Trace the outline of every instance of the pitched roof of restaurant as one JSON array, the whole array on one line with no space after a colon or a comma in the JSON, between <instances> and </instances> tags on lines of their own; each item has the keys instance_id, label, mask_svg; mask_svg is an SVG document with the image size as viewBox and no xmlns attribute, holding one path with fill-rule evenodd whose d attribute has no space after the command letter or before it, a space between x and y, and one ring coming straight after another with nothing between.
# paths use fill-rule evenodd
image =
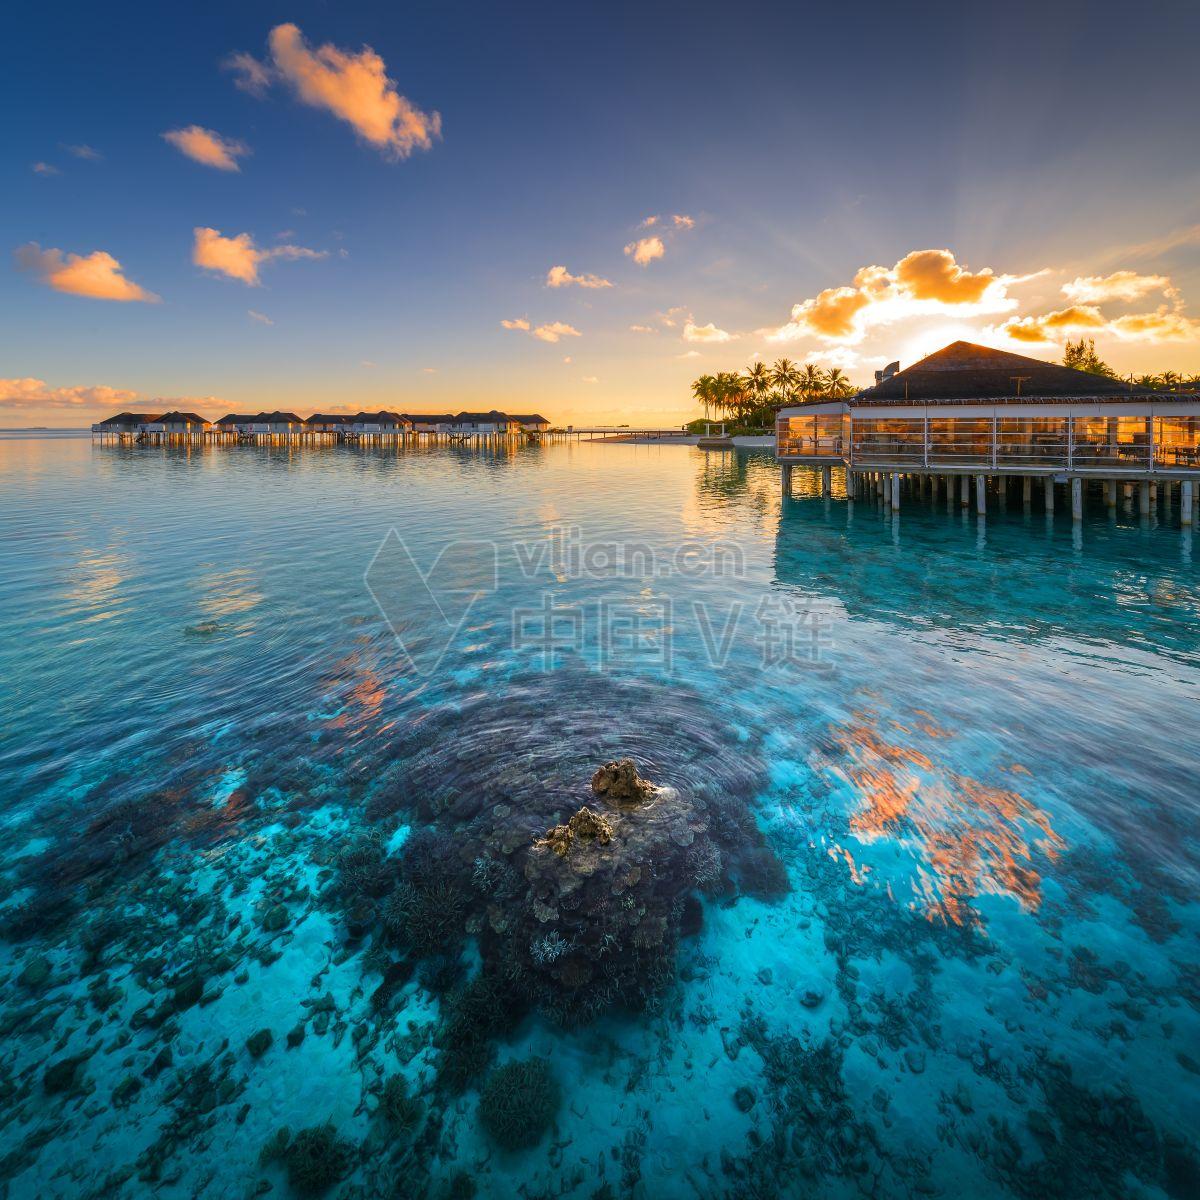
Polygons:
<instances>
[{"instance_id":1,"label":"pitched roof of restaurant","mask_svg":"<svg viewBox=\"0 0 1200 1200\"><path fill-rule=\"evenodd\" d=\"M957 341L856 395L851 405L911 401L1011 397L1068 397L1128 395L1132 389L1127 382L964 341Z\"/></svg>"}]
</instances>

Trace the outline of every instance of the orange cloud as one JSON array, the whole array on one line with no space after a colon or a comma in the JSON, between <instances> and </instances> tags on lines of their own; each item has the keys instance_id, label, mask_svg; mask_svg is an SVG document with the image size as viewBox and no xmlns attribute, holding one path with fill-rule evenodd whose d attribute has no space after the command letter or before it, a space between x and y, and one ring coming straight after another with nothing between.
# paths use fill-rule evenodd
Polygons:
<instances>
[{"instance_id":1,"label":"orange cloud","mask_svg":"<svg viewBox=\"0 0 1200 1200\"><path fill-rule=\"evenodd\" d=\"M259 96L276 80L284 81L304 104L327 110L351 126L362 139L394 160L407 158L417 149L428 150L441 134L441 118L437 112L425 113L397 91L395 82L387 76L384 59L367 45L355 54L329 44L310 49L297 25L287 22L272 29L267 37L272 63L270 67L245 53L231 55L224 65L236 73L236 86Z\"/></svg>"},{"instance_id":2,"label":"orange cloud","mask_svg":"<svg viewBox=\"0 0 1200 1200\"><path fill-rule=\"evenodd\" d=\"M532 335L536 338L551 343L555 343L565 336L577 337L581 336L580 331L568 324L561 322L554 322L541 325L532 330Z\"/></svg>"},{"instance_id":3,"label":"orange cloud","mask_svg":"<svg viewBox=\"0 0 1200 1200\"><path fill-rule=\"evenodd\" d=\"M39 409L74 410L82 411L103 408L119 409L137 398L138 392L103 386L51 387L43 380L32 378L0 379L0 407L14 410Z\"/></svg>"},{"instance_id":4,"label":"orange cloud","mask_svg":"<svg viewBox=\"0 0 1200 1200\"><path fill-rule=\"evenodd\" d=\"M958 317L1003 312L1016 308L1016 301L1008 295L1007 287L1030 277L998 276L988 267L974 273L959 265L949 249L930 249L911 252L890 268L877 265L864 266L854 276L853 285L825 289L815 297L792 306L789 323L777 328L761 331L769 341L779 342L814 336L828 341L861 342L871 327L894 324L917 316L952 314Z\"/></svg>"},{"instance_id":5,"label":"orange cloud","mask_svg":"<svg viewBox=\"0 0 1200 1200\"><path fill-rule=\"evenodd\" d=\"M1078 277L1062 286L1062 292L1074 303L1130 302L1153 292L1162 292L1168 295L1176 294L1169 277L1161 275L1141 275L1131 270L1119 270L1107 276Z\"/></svg>"},{"instance_id":6,"label":"orange cloud","mask_svg":"<svg viewBox=\"0 0 1200 1200\"><path fill-rule=\"evenodd\" d=\"M239 280L250 286L259 286L259 266L276 259L326 258L328 252L287 244L264 250L257 247L249 232L226 238L217 230L206 227L195 227L194 233L193 261L195 265Z\"/></svg>"},{"instance_id":7,"label":"orange cloud","mask_svg":"<svg viewBox=\"0 0 1200 1200\"><path fill-rule=\"evenodd\" d=\"M593 274L574 275L564 266L558 265L552 267L547 274L546 286L553 288L575 285L587 289L599 289L610 288L614 285L608 280Z\"/></svg>"},{"instance_id":8,"label":"orange cloud","mask_svg":"<svg viewBox=\"0 0 1200 1200\"><path fill-rule=\"evenodd\" d=\"M107 252L95 251L87 255L68 253L52 248L44 250L36 243L30 243L17 250L15 254L19 267L32 273L53 289L64 293L112 301L158 303L160 298L125 277L120 262Z\"/></svg>"},{"instance_id":9,"label":"orange cloud","mask_svg":"<svg viewBox=\"0 0 1200 1200\"><path fill-rule=\"evenodd\" d=\"M653 334L657 332L657 330L650 326L639 324L634 324L629 327L631 332L643 334Z\"/></svg>"},{"instance_id":10,"label":"orange cloud","mask_svg":"<svg viewBox=\"0 0 1200 1200\"><path fill-rule=\"evenodd\" d=\"M912 252L896 264L892 276L898 288L917 300L935 300L947 304L977 303L996 281L993 273L988 267L977 273L971 273L958 265L953 254L947 248Z\"/></svg>"},{"instance_id":11,"label":"orange cloud","mask_svg":"<svg viewBox=\"0 0 1200 1200\"><path fill-rule=\"evenodd\" d=\"M1120 340L1171 341L1193 341L1200 338L1200 321L1188 317L1177 309L1171 310L1164 307L1152 313L1130 314L1116 318L1109 323L1109 329Z\"/></svg>"},{"instance_id":12,"label":"orange cloud","mask_svg":"<svg viewBox=\"0 0 1200 1200\"><path fill-rule=\"evenodd\" d=\"M227 139L215 131L195 124L184 128L164 132L161 136L185 155L197 162L217 169L236 172L240 170L237 159L250 153L249 147L244 143L234 139Z\"/></svg>"},{"instance_id":13,"label":"orange cloud","mask_svg":"<svg viewBox=\"0 0 1200 1200\"><path fill-rule=\"evenodd\" d=\"M531 327L530 322L525 318L518 318L516 319L502 319L501 324L505 329L519 331L529 331Z\"/></svg>"},{"instance_id":14,"label":"orange cloud","mask_svg":"<svg viewBox=\"0 0 1200 1200\"><path fill-rule=\"evenodd\" d=\"M624 252L627 256L631 256L637 264L645 266L656 259L662 258L665 253L665 248L661 239L655 236L641 239L627 244L624 248Z\"/></svg>"},{"instance_id":15,"label":"orange cloud","mask_svg":"<svg viewBox=\"0 0 1200 1200\"><path fill-rule=\"evenodd\" d=\"M689 230L695 227L695 221L692 217L681 214L675 214L672 218L673 225L678 229Z\"/></svg>"},{"instance_id":16,"label":"orange cloud","mask_svg":"<svg viewBox=\"0 0 1200 1200\"><path fill-rule=\"evenodd\" d=\"M1087 305L1076 305L1039 316L1030 316L1012 319L1001 326L999 332L1019 341L1032 342L1045 342L1053 340L1055 336L1075 330L1094 330L1103 328L1106 324L1105 319L1098 307Z\"/></svg>"},{"instance_id":17,"label":"orange cloud","mask_svg":"<svg viewBox=\"0 0 1200 1200\"><path fill-rule=\"evenodd\" d=\"M695 343L723 343L732 340L733 335L724 330L718 328L711 322L703 326L698 326L689 320L685 325L682 336L685 341Z\"/></svg>"}]
</instances>

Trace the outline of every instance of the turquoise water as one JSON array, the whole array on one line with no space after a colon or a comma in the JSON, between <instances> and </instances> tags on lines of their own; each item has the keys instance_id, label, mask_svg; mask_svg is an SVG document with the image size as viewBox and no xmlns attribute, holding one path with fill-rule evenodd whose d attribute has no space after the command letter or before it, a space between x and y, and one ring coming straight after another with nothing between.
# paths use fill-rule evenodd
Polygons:
<instances>
[{"instance_id":1,"label":"turquoise water","mask_svg":"<svg viewBox=\"0 0 1200 1200\"><path fill-rule=\"evenodd\" d=\"M85 439L0 439L0 769L1 1185L10 1197L301 1194L539 1197L1194 1196L1200 1193L1200 911L1197 866L1200 598L1192 535L1173 514L1090 507L1084 522L993 504L986 520L907 498L898 518L865 501L821 500L807 475L785 503L770 458L673 447L560 445L511 451L94 447ZM641 804L615 805L589 787L598 765L627 755L659 790ZM557 853L540 839L586 805L613 835Z\"/></svg>"}]
</instances>

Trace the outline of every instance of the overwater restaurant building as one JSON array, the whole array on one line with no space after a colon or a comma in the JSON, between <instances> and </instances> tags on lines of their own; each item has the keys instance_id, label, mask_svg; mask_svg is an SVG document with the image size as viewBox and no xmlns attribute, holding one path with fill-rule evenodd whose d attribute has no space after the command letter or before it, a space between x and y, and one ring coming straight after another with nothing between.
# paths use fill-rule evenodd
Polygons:
<instances>
[{"instance_id":1,"label":"overwater restaurant building","mask_svg":"<svg viewBox=\"0 0 1200 1200\"><path fill-rule=\"evenodd\" d=\"M973 476L981 503L988 478L1042 477L1051 505L1054 482L1069 482L1076 511L1086 480L1102 480L1107 498L1123 480L1144 482L1143 510L1149 501L1149 485L1179 480L1191 508L1194 479L1200 478L1200 393L1138 389L1127 383L960 340L902 371L894 364L877 375L877 384L846 400L818 401L779 410L775 450L787 480L792 465L845 466L850 495L874 483L889 502L897 500L902 476L934 476L952 490L959 475L965 492Z\"/></svg>"}]
</instances>

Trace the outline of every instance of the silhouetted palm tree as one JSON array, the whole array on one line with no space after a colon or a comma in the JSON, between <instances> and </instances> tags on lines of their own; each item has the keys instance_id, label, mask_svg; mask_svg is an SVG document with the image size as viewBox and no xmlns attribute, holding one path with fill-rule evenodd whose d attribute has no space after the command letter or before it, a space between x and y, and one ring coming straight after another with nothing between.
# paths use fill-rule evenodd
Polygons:
<instances>
[{"instance_id":1,"label":"silhouetted palm tree","mask_svg":"<svg viewBox=\"0 0 1200 1200\"><path fill-rule=\"evenodd\" d=\"M825 386L825 372L814 363L808 363L800 371L798 389L805 398L810 398L822 394Z\"/></svg>"},{"instance_id":2,"label":"silhouetted palm tree","mask_svg":"<svg viewBox=\"0 0 1200 1200\"><path fill-rule=\"evenodd\" d=\"M853 386L840 368L833 367L829 369L825 376L825 394L832 398L841 398L854 394Z\"/></svg>"},{"instance_id":3,"label":"silhouetted palm tree","mask_svg":"<svg viewBox=\"0 0 1200 1200\"><path fill-rule=\"evenodd\" d=\"M795 365L790 359L782 358L775 363L770 373L771 382L781 397L783 404L789 403L794 397L800 382L800 374Z\"/></svg>"}]
</instances>

